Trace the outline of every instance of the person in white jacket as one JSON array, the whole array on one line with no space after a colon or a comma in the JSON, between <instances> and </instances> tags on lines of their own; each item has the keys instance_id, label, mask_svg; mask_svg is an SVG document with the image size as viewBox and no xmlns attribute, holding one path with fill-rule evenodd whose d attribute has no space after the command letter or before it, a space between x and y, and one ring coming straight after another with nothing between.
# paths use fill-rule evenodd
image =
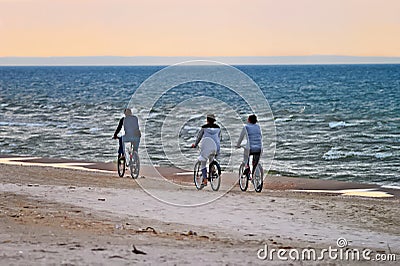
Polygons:
<instances>
[{"instance_id":1,"label":"person in white jacket","mask_svg":"<svg viewBox=\"0 0 400 266\"><path fill-rule=\"evenodd\" d=\"M250 155L253 155L253 159L252 164L253 164L252 175L253 175L256 168L260 159L262 151L262 134L260 126L257 123L257 116L253 114L248 117L248 122L243 128L241 132L240 136L236 145L237 148L239 148L245 136L247 137L247 141L246 146L244 149L244 158L243 160L245 164L245 169L244 174L248 174L250 170L249 163L249 159Z\"/></svg>"},{"instance_id":2,"label":"person in white jacket","mask_svg":"<svg viewBox=\"0 0 400 266\"><path fill-rule=\"evenodd\" d=\"M196 143L192 144L192 148L197 147L201 140L201 147L199 159L201 162L201 168L203 179L203 186L207 186L207 160L211 160L215 157L219 155L220 151L221 130L219 125L215 124L216 120L215 115L211 114L206 116L207 123L202 126L197 136Z\"/></svg>"}]
</instances>

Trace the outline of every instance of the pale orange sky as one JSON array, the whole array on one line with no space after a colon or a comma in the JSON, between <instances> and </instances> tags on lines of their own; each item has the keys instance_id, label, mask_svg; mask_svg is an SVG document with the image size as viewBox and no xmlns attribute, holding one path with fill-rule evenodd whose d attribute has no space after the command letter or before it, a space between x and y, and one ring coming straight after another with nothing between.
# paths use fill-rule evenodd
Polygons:
<instances>
[{"instance_id":1,"label":"pale orange sky","mask_svg":"<svg viewBox=\"0 0 400 266\"><path fill-rule=\"evenodd\" d=\"M197 1L185 0L145 0L141 1L131 0L0 0L0 56L99 56L104 55L127 56L283 56L325 54L360 56L400 56L400 0L251 0L247 1L229 0L201 0Z\"/></svg>"}]
</instances>

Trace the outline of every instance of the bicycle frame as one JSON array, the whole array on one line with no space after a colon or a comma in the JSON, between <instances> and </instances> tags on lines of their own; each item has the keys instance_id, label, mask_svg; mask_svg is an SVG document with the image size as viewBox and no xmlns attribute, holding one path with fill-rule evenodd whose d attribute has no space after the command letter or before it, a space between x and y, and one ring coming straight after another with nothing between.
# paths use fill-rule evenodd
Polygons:
<instances>
[{"instance_id":1,"label":"bicycle frame","mask_svg":"<svg viewBox=\"0 0 400 266\"><path fill-rule=\"evenodd\" d=\"M218 191L220 186L221 178L221 169L219 163L216 158L218 154L214 153L209 155L208 158L204 158L204 159L209 160L207 177L208 181L210 181L211 186L214 191ZM202 161L201 160L197 160L197 161L194 168L194 182L197 189L200 190L204 187L202 184L203 177L202 176L200 166Z\"/></svg>"},{"instance_id":2,"label":"bicycle frame","mask_svg":"<svg viewBox=\"0 0 400 266\"><path fill-rule=\"evenodd\" d=\"M261 160L258 161L257 165L255 167L254 162L254 157L252 158L252 162L253 168L248 167L249 171L245 176L244 173L246 165L250 163L250 156L253 156L249 154L248 158L248 162L243 161L240 166L239 169L239 184L242 191L246 191L248 186L248 183L249 179L250 179L254 187L256 192L261 192L263 186L263 182L264 176ZM242 145L240 146L244 149L246 148ZM260 158L261 159L262 151L260 154Z\"/></svg>"},{"instance_id":3,"label":"bicycle frame","mask_svg":"<svg viewBox=\"0 0 400 266\"><path fill-rule=\"evenodd\" d=\"M123 177L125 172L125 167L129 167L130 171L131 177L135 179L139 176L140 168L140 163L139 156L137 152L134 147L135 147L135 145L134 141L128 141L124 142L122 138L123 137L119 137L120 143L122 147L122 151L124 156L122 158L118 157L117 167L118 169L118 173L120 177ZM123 163L123 168L122 166Z\"/></svg>"}]
</instances>

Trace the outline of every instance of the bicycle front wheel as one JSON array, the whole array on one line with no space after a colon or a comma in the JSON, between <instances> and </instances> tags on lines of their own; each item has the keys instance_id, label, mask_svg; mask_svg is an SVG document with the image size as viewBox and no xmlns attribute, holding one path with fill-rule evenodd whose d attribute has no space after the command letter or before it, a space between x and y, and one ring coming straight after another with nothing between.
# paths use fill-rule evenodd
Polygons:
<instances>
[{"instance_id":1,"label":"bicycle front wheel","mask_svg":"<svg viewBox=\"0 0 400 266\"><path fill-rule=\"evenodd\" d=\"M218 191L220 186L221 180L221 170L220 166L217 161L212 161L209 166L209 172L210 182L211 186L214 191Z\"/></svg>"},{"instance_id":2,"label":"bicycle front wheel","mask_svg":"<svg viewBox=\"0 0 400 266\"><path fill-rule=\"evenodd\" d=\"M203 188L202 183L202 179L203 179L200 167L201 167L201 162L199 161L195 164L194 169L194 183L197 189L200 190Z\"/></svg>"},{"instance_id":3,"label":"bicycle front wheel","mask_svg":"<svg viewBox=\"0 0 400 266\"><path fill-rule=\"evenodd\" d=\"M140 162L138 153L135 150L132 155L132 158L130 163L130 167L131 177L134 179L138 178L140 170Z\"/></svg>"},{"instance_id":4,"label":"bicycle front wheel","mask_svg":"<svg viewBox=\"0 0 400 266\"><path fill-rule=\"evenodd\" d=\"M263 187L263 179L264 177L262 165L258 164L254 174L253 181L254 188L257 193L261 192Z\"/></svg>"},{"instance_id":5,"label":"bicycle front wheel","mask_svg":"<svg viewBox=\"0 0 400 266\"><path fill-rule=\"evenodd\" d=\"M118 157L117 162L117 169L119 177L123 177L125 172L125 159L122 157Z\"/></svg>"},{"instance_id":6,"label":"bicycle front wheel","mask_svg":"<svg viewBox=\"0 0 400 266\"><path fill-rule=\"evenodd\" d=\"M242 163L239 168L239 184L240 188L242 191L246 191L248 187L248 177L245 173L244 175L245 164L243 163Z\"/></svg>"}]
</instances>

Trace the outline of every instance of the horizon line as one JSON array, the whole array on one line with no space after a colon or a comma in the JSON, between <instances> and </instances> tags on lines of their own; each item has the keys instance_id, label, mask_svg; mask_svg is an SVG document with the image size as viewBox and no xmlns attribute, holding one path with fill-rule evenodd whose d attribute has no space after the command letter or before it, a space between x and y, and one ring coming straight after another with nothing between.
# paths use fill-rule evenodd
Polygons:
<instances>
[{"instance_id":1,"label":"horizon line","mask_svg":"<svg viewBox=\"0 0 400 266\"><path fill-rule=\"evenodd\" d=\"M0 66L143 66L150 65L159 66L175 64L187 61L214 61L232 65L298 65L333 64L400 64L400 57L396 56L357 56L335 55L313 55L291 56L114 56L107 55L103 56L48 56L44 57L34 56L24 57L26 56L6 56L0 57Z\"/></svg>"}]
</instances>

